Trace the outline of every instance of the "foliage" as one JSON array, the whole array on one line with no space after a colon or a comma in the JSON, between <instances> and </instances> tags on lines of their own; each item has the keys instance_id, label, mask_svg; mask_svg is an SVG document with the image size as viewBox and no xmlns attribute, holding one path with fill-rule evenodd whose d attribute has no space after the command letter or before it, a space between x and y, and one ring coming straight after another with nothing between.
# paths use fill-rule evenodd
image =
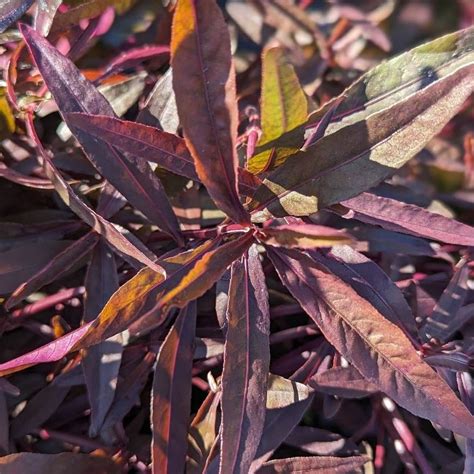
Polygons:
<instances>
[{"instance_id":1,"label":"foliage","mask_svg":"<svg viewBox=\"0 0 474 474\"><path fill-rule=\"evenodd\" d=\"M474 170L473 92L474 82L474 12L467 1L458 0L456 15L437 25L429 15L443 15L444 4L374 0L356 8L352 3L275 0L217 2L213 0L133 1L5 1L0 8L1 54L5 80L1 93L0 188L4 197L0 230L0 282L2 343L0 377L0 472L274 473L305 472L471 472L474 464L473 309L472 273ZM407 17L429 17L408 34Z\"/></svg>"}]
</instances>

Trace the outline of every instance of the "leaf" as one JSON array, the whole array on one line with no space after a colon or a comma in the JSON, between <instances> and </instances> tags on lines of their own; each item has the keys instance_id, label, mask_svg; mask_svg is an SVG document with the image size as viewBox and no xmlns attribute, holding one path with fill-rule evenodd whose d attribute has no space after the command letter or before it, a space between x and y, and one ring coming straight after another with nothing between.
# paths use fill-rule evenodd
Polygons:
<instances>
[{"instance_id":1,"label":"leaf","mask_svg":"<svg viewBox=\"0 0 474 474\"><path fill-rule=\"evenodd\" d=\"M76 343L82 339L92 325L91 322L49 343L23 355L4 363L0 364L0 376L17 372L31 366L41 363L47 363L56 361L62 359L65 355L69 353Z\"/></svg>"},{"instance_id":2,"label":"leaf","mask_svg":"<svg viewBox=\"0 0 474 474\"><path fill-rule=\"evenodd\" d=\"M283 47L272 47L264 50L262 57L262 81L261 104L261 119L262 135L257 145L262 146L276 139L286 132L292 130L306 121L308 113L308 106L307 99L292 65L289 61ZM248 168L252 173L257 174L265 169L274 150L270 149L256 155L248 161ZM280 148L279 153L284 153Z\"/></svg>"},{"instance_id":3,"label":"leaf","mask_svg":"<svg viewBox=\"0 0 474 474\"><path fill-rule=\"evenodd\" d=\"M452 331L450 327L452 322L457 322L455 317L463 306L469 291L468 283L470 271L467 260L461 259L456 266L454 274L447 287L443 292L432 312L432 314L425 319L419 330L424 342L426 342L433 338L437 339L440 343L444 343L448 341L447 337Z\"/></svg>"},{"instance_id":4,"label":"leaf","mask_svg":"<svg viewBox=\"0 0 474 474\"><path fill-rule=\"evenodd\" d=\"M133 157L122 155L111 146L97 139L93 139L86 133L74 128L70 128L84 149L88 158L99 171L129 202L140 210L153 222L179 242L181 242L181 237L177 220L172 210L161 184L148 165L144 166ZM74 64L31 28L22 24L20 28L25 40L49 90L55 99L61 112L68 123L65 114L72 112L84 112L96 114L115 116L111 106L107 101L81 74Z\"/></svg>"},{"instance_id":5,"label":"leaf","mask_svg":"<svg viewBox=\"0 0 474 474\"><path fill-rule=\"evenodd\" d=\"M100 15L109 7L115 7L118 13L123 13L136 3L136 0L88 0L82 1L82 0L75 5L66 12L56 17L53 26L53 32L65 31L71 28L71 27L79 24L81 20L94 18Z\"/></svg>"},{"instance_id":6,"label":"leaf","mask_svg":"<svg viewBox=\"0 0 474 474\"><path fill-rule=\"evenodd\" d=\"M262 149L275 148L275 162L280 160L280 148L282 152L282 158L291 153L296 153L302 146L307 133L319 123L331 108L338 102L337 111L333 120L326 129L326 136L343 128L365 120L370 116L385 110L410 97L414 97L418 93L439 80L450 75L456 68L469 62L469 57L472 53L473 27L443 36L432 41L421 45L376 66L362 76L341 94L325 104L318 110L311 114L307 122L301 126L287 133L278 139L265 145Z\"/></svg>"},{"instance_id":7,"label":"leaf","mask_svg":"<svg viewBox=\"0 0 474 474\"><path fill-rule=\"evenodd\" d=\"M156 127L166 132L176 134L179 127L179 119L173 85L172 67L157 81L153 89L150 93L144 106L137 116L137 121L147 125Z\"/></svg>"},{"instance_id":8,"label":"leaf","mask_svg":"<svg viewBox=\"0 0 474 474\"><path fill-rule=\"evenodd\" d=\"M161 347L158 358L154 376L152 396L152 427L153 431L152 452L152 470L153 474L184 472L186 458L188 425L191 411L191 383L194 347L196 316L196 303L192 302L182 309Z\"/></svg>"},{"instance_id":9,"label":"leaf","mask_svg":"<svg viewBox=\"0 0 474 474\"><path fill-rule=\"evenodd\" d=\"M2 33L12 24L22 17L26 13L33 3L33 0L9 0L1 3L0 6L0 33Z\"/></svg>"},{"instance_id":10,"label":"leaf","mask_svg":"<svg viewBox=\"0 0 474 474\"><path fill-rule=\"evenodd\" d=\"M188 435L188 454L186 464L186 472L192 474L202 473L207 459L218 433L218 408L220 401L220 393L215 393L210 391L195 416L191 424Z\"/></svg>"},{"instance_id":11,"label":"leaf","mask_svg":"<svg viewBox=\"0 0 474 474\"><path fill-rule=\"evenodd\" d=\"M75 127L86 132L92 136L98 138L124 152L133 153L136 157L156 163L161 167L171 172L199 182L193 159L183 139L173 134L164 132L155 127L102 115L93 115L78 113L65 114L69 122ZM252 195L260 183L259 179L244 169L239 167L239 188L242 193L248 196Z\"/></svg>"},{"instance_id":12,"label":"leaf","mask_svg":"<svg viewBox=\"0 0 474 474\"><path fill-rule=\"evenodd\" d=\"M43 36L47 36L52 24L57 11L63 0L37 0L37 5L36 12L34 20L34 27L36 31Z\"/></svg>"},{"instance_id":13,"label":"leaf","mask_svg":"<svg viewBox=\"0 0 474 474\"><path fill-rule=\"evenodd\" d=\"M474 246L474 228L458 221L427 210L412 204L407 204L391 198L380 196L370 193L362 193L360 196L341 202L342 206L350 210L347 216L374 225L378 225L388 230L414 235L447 243L453 245ZM337 205L336 209L337 213L341 208Z\"/></svg>"},{"instance_id":14,"label":"leaf","mask_svg":"<svg viewBox=\"0 0 474 474\"><path fill-rule=\"evenodd\" d=\"M363 472L362 466L370 460L367 456L336 457L328 456L314 456L312 457L298 457L283 459L278 459L266 462L257 472L259 474L273 474L279 473L283 474L298 473L324 473L335 472L343 474L354 474Z\"/></svg>"},{"instance_id":15,"label":"leaf","mask_svg":"<svg viewBox=\"0 0 474 474\"><path fill-rule=\"evenodd\" d=\"M92 472L95 474L120 474L121 468L110 459L100 456L94 456L86 454L73 453L65 452L67 453L55 454L23 453L12 454L7 456L0 457L0 471L4 474L16 474L20 473L25 474L88 474Z\"/></svg>"},{"instance_id":16,"label":"leaf","mask_svg":"<svg viewBox=\"0 0 474 474\"><path fill-rule=\"evenodd\" d=\"M474 68L473 38L467 34L463 44L466 50L459 59L432 74L433 80L430 85L391 106L327 135L306 151L297 153L288 158L283 165L267 176L255 193L253 202L248 207L254 213L253 220L259 221L270 216L278 217L288 215L304 216L312 214L320 209L350 198L378 184L392 174L423 148L428 141L451 119L474 90L472 75ZM456 46L451 44L451 50Z\"/></svg>"},{"instance_id":17,"label":"leaf","mask_svg":"<svg viewBox=\"0 0 474 474\"><path fill-rule=\"evenodd\" d=\"M0 253L0 294L6 294L12 292L22 283L44 267L52 259L65 250L70 243L65 241L45 240L36 243L32 243L16 246L9 250Z\"/></svg>"},{"instance_id":18,"label":"leaf","mask_svg":"<svg viewBox=\"0 0 474 474\"><path fill-rule=\"evenodd\" d=\"M367 381L352 365L347 367L335 367L312 376L308 382L308 386L319 392L343 398L361 398L366 397L378 391L377 385Z\"/></svg>"},{"instance_id":19,"label":"leaf","mask_svg":"<svg viewBox=\"0 0 474 474\"><path fill-rule=\"evenodd\" d=\"M229 35L221 10L213 0L199 3L195 0L179 0L173 18L173 32L171 45L173 76L173 83L180 120L188 147L194 159L198 176L219 208L237 223L248 223L250 218L240 202L237 187L237 169L238 161L236 151L238 116L235 87L235 75L232 65Z\"/></svg>"},{"instance_id":20,"label":"leaf","mask_svg":"<svg viewBox=\"0 0 474 474\"><path fill-rule=\"evenodd\" d=\"M262 465L266 461L270 458L275 449L285 440L288 435L299 422L310 405L313 399L313 393L307 386L272 374L270 374L267 394L265 423L263 432L254 461L252 463L250 472L256 472Z\"/></svg>"},{"instance_id":21,"label":"leaf","mask_svg":"<svg viewBox=\"0 0 474 474\"><path fill-rule=\"evenodd\" d=\"M0 163L0 177L12 182L28 187L36 189L54 189L54 187L50 180L39 178L27 176L20 173L8 167L2 163Z\"/></svg>"},{"instance_id":22,"label":"leaf","mask_svg":"<svg viewBox=\"0 0 474 474\"><path fill-rule=\"evenodd\" d=\"M334 274L350 285L363 298L370 302L382 315L402 329L416 346L418 345L418 331L412 311L400 289L379 266L367 257L348 246L339 246L332 249L327 256L319 252L310 253L312 258L326 267Z\"/></svg>"},{"instance_id":23,"label":"leaf","mask_svg":"<svg viewBox=\"0 0 474 474\"><path fill-rule=\"evenodd\" d=\"M31 294L47 284L60 278L65 274L78 262L90 253L100 238L98 234L91 231L86 234L81 238L74 242L52 258L48 260L44 267L43 267L26 281L21 284L12 294L4 306L8 309L14 306Z\"/></svg>"},{"instance_id":24,"label":"leaf","mask_svg":"<svg viewBox=\"0 0 474 474\"><path fill-rule=\"evenodd\" d=\"M318 326L325 337L367 380L375 384L402 407L418 416L429 419L453 431L468 436L474 434L474 419L443 379L421 359L401 329L386 319L368 302L357 294L352 288L330 273L328 269L300 251L267 247L267 252L284 284Z\"/></svg>"},{"instance_id":25,"label":"leaf","mask_svg":"<svg viewBox=\"0 0 474 474\"><path fill-rule=\"evenodd\" d=\"M268 298L268 294L265 284L265 277L259 258L255 244L242 259L234 262L232 269L227 310L228 321L224 354L221 407L222 411L220 473L236 473L247 472L256 453L264 427L267 383L270 360L269 339L270 322Z\"/></svg>"},{"instance_id":26,"label":"leaf","mask_svg":"<svg viewBox=\"0 0 474 474\"><path fill-rule=\"evenodd\" d=\"M342 231L323 226L302 223L300 224L285 224L266 227L260 231L259 238L268 245L279 247L309 249L320 247L331 247L335 245L349 244L352 243L352 238L347 234Z\"/></svg>"},{"instance_id":27,"label":"leaf","mask_svg":"<svg viewBox=\"0 0 474 474\"><path fill-rule=\"evenodd\" d=\"M91 408L90 426L89 430L91 438L97 436L114 399L123 350L121 333L88 348L83 355L82 364L88 396ZM87 271L85 281L86 294L84 301L84 322L88 323L96 317L119 286L117 271L114 256L106 243L101 241L94 249Z\"/></svg>"}]
</instances>

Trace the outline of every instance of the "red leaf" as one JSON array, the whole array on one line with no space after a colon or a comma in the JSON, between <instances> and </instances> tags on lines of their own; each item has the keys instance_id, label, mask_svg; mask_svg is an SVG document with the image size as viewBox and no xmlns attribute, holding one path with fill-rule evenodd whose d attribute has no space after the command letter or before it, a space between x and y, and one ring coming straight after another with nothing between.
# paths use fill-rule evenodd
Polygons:
<instances>
[{"instance_id":1,"label":"red leaf","mask_svg":"<svg viewBox=\"0 0 474 474\"><path fill-rule=\"evenodd\" d=\"M221 10L213 0L198 2L194 0L179 0L173 19L173 32L171 45L173 74L173 82L178 110L186 141L195 162L197 174L218 206L233 220L238 223L248 223L250 218L240 202L237 190L237 169L238 163L236 148L238 117L235 87L235 75L232 65L229 35Z\"/></svg>"},{"instance_id":2,"label":"red leaf","mask_svg":"<svg viewBox=\"0 0 474 474\"><path fill-rule=\"evenodd\" d=\"M418 416L427 418L465 436L474 436L474 418L441 377L426 363L422 360L400 328L386 319L367 301L359 296L352 288L330 273L327 268L304 253L299 251L267 247L267 251L283 282L320 329L329 342L369 381L375 384L400 405Z\"/></svg>"},{"instance_id":3,"label":"red leaf","mask_svg":"<svg viewBox=\"0 0 474 474\"><path fill-rule=\"evenodd\" d=\"M254 457L263 431L265 418L265 406L270 358L269 343L269 316L268 295L265 283L265 276L262 269L257 249L253 245L246 256L233 263L227 311L228 324L224 354L224 363L222 379L222 398L221 402L222 414L220 473L234 473L247 472Z\"/></svg>"},{"instance_id":4,"label":"red leaf","mask_svg":"<svg viewBox=\"0 0 474 474\"><path fill-rule=\"evenodd\" d=\"M152 396L152 427L153 431L152 452L152 470L153 474L184 472L187 448L187 440L188 426L191 409L191 382L195 334L196 312L196 305L193 301L187 307L182 309L161 347L154 376Z\"/></svg>"}]
</instances>

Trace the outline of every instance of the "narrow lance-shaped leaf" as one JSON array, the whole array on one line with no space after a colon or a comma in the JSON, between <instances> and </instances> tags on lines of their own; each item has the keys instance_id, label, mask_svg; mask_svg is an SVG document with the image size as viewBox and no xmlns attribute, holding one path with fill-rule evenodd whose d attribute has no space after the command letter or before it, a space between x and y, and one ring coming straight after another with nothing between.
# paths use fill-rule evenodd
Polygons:
<instances>
[{"instance_id":1,"label":"narrow lance-shaped leaf","mask_svg":"<svg viewBox=\"0 0 474 474\"><path fill-rule=\"evenodd\" d=\"M266 178L256 192L249 208L258 214L255 220L270 216L309 215L323 208L354 196L378 184L392 174L423 148L428 141L441 129L458 110L474 89L472 74L474 70L474 54L472 54L473 64L461 67L408 99L366 119L344 128L323 138L307 151L295 154Z\"/></svg>"},{"instance_id":2,"label":"narrow lance-shaped leaf","mask_svg":"<svg viewBox=\"0 0 474 474\"><path fill-rule=\"evenodd\" d=\"M152 445L152 470L154 474L183 472L186 459L188 426L191 409L191 383L196 321L196 303L192 302L180 311L177 318L160 349L154 376L152 395L152 411L151 415L153 436Z\"/></svg>"},{"instance_id":3,"label":"narrow lance-shaped leaf","mask_svg":"<svg viewBox=\"0 0 474 474\"><path fill-rule=\"evenodd\" d=\"M155 127L102 115L94 115L78 113L67 113L66 117L71 126L78 128L126 153L130 153L139 158L152 162L169 171L196 181L200 182L193 159L183 139L176 135L162 131ZM260 184L259 179L243 168L238 168L239 182L239 189L241 193L251 197Z\"/></svg>"},{"instance_id":4,"label":"narrow lance-shaped leaf","mask_svg":"<svg viewBox=\"0 0 474 474\"><path fill-rule=\"evenodd\" d=\"M264 429L256 454L251 466L250 472L257 472L263 463L267 461L292 430L299 423L305 412L309 407L313 399L313 394L311 389L307 386L295 381L286 379L282 377L270 374L268 384L266 407L267 407Z\"/></svg>"},{"instance_id":5,"label":"narrow lance-shaped leaf","mask_svg":"<svg viewBox=\"0 0 474 474\"><path fill-rule=\"evenodd\" d=\"M463 305L468 293L469 268L466 260L462 258L456 266L455 271L447 287L443 292L439 300L433 310L431 315L425 320L420 328L420 334L425 342L434 337L442 343L447 341L448 334L452 332L450 329L450 323L455 322L455 317Z\"/></svg>"},{"instance_id":6,"label":"narrow lance-shaped leaf","mask_svg":"<svg viewBox=\"0 0 474 474\"><path fill-rule=\"evenodd\" d=\"M472 437L474 433L474 418L445 382L428 364L423 361L400 328L386 319L367 301L359 296L352 288L330 273L328 269L305 253L296 250L284 249L273 249L267 246L267 252L284 284L318 326L329 342L369 381L375 384L401 406L420 417L427 418L445 427L463 435Z\"/></svg>"},{"instance_id":7,"label":"narrow lance-shaped leaf","mask_svg":"<svg viewBox=\"0 0 474 474\"><path fill-rule=\"evenodd\" d=\"M474 246L474 228L458 221L427 210L415 205L401 202L397 200L369 193L362 193L361 195L341 202L339 206L334 207L335 211L345 217L346 207L348 211L347 217L353 218L369 224L378 225L386 229L431 239L454 245Z\"/></svg>"},{"instance_id":8,"label":"narrow lance-shaped leaf","mask_svg":"<svg viewBox=\"0 0 474 474\"><path fill-rule=\"evenodd\" d=\"M269 314L268 295L265 283L265 276L262 269L257 249L255 244L242 259L235 262L232 267L227 314L228 321L224 354L221 407L222 411L220 473L234 473L247 472L256 453L264 425L268 373L270 360L269 339Z\"/></svg>"},{"instance_id":9,"label":"narrow lance-shaped leaf","mask_svg":"<svg viewBox=\"0 0 474 474\"><path fill-rule=\"evenodd\" d=\"M79 261L92 251L95 245L98 241L100 237L97 233L90 231L84 236L67 247L63 251L53 258L42 268L25 282L22 283L13 293L4 306L8 309L15 305L35 291L47 284L58 279L75 265Z\"/></svg>"},{"instance_id":10,"label":"narrow lance-shaped leaf","mask_svg":"<svg viewBox=\"0 0 474 474\"><path fill-rule=\"evenodd\" d=\"M137 116L137 122L152 126L158 127L162 130L169 133L177 133L179 126L179 119L173 85L172 67L157 81L153 89L150 93L144 106Z\"/></svg>"},{"instance_id":11,"label":"narrow lance-shaped leaf","mask_svg":"<svg viewBox=\"0 0 474 474\"><path fill-rule=\"evenodd\" d=\"M123 236L116 227L90 208L78 197L72 188L64 179L53 163L48 154L43 148L37 136L31 116L28 119L28 126L44 161L44 169L47 175L54 185L56 191L64 202L77 215L93 229L102 236L118 251L135 259L151 268L156 272L163 273L163 269L153 261L153 255L139 240L135 238L133 243Z\"/></svg>"},{"instance_id":12,"label":"narrow lance-shaped leaf","mask_svg":"<svg viewBox=\"0 0 474 474\"><path fill-rule=\"evenodd\" d=\"M109 145L99 139L94 139L87 134L73 127L69 127L84 149L88 158L104 177L128 199L131 204L141 211L153 222L181 243L181 238L178 223L159 180L154 174L148 164L139 161L131 155L125 156ZM20 29L42 76L57 104L67 123L67 118L65 114L72 112L83 112L115 116L111 106L104 97L90 82L85 79L75 65L35 31L26 25L21 25Z\"/></svg>"},{"instance_id":13,"label":"narrow lance-shaped leaf","mask_svg":"<svg viewBox=\"0 0 474 474\"><path fill-rule=\"evenodd\" d=\"M218 206L233 220L239 223L248 223L250 218L240 202L237 190L237 168L238 162L236 150L238 119L235 85L235 75L232 64L229 35L222 13L215 1L179 0L174 15L171 48L172 55L173 81L179 115L185 138L196 165L197 174Z\"/></svg>"},{"instance_id":14,"label":"narrow lance-shaped leaf","mask_svg":"<svg viewBox=\"0 0 474 474\"><path fill-rule=\"evenodd\" d=\"M88 395L91 407L90 434L93 438L98 434L114 398L118 375L123 351L121 334L118 334L87 349L82 359L82 363ZM87 270L85 282L86 294L84 304L84 322L88 323L96 317L119 286L117 270L113 253L105 242L100 242L95 248Z\"/></svg>"},{"instance_id":15,"label":"narrow lance-shaped leaf","mask_svg":"<svg viewBox=\"0 0 474 474\"><path fill-rule=\"evenodd\" d=\"M307 99L292 65L286 56L284 48L274 47L264 50L262 57L262 81L261 104L261 121L262 133L258 145L262 146L278 138L284 133L294 129L306 121L308 113L308 104ZM253 173L258 173L264 170L274 150L269 149L251 158L248 163L249 170Z\"/></svg>"},{"instance_id":16,"label":"narrow lance-shaped leaf","mask_svg":"<svg viewBox=\"0 0 474 474\"><path fill-rule=\"evenodd\" d=\"M419 92L438 80L449 74L459 66L468 63L472 48L474 30L472 27L467 29L452 33L417 47L378 65L362 76L339 96L326 103L318 110L311 114L306 123L288 132L278 139L263 146L257 151L261 152L270 148L275 148L274 161L281 162L289 155L297 152L302 146L308 134L314 129L327 113L337 102L337 112L333 117L332 121L326 129L326 135L331 134L342 128L364 120L371 115L391 107L401 101Z\"/></svg>"},{"instance_id":17,"label":"narrow lance-shaped leaf","mask_svg":"<svg viewBox=\"0 0 474 474\"><path fill-rule=\"evenodd\" d=\"M33 0L5 0L0 5L0 33L3 33L9 26L20 18L24 15L33 3Z\"/></svg>"}]
</instances>

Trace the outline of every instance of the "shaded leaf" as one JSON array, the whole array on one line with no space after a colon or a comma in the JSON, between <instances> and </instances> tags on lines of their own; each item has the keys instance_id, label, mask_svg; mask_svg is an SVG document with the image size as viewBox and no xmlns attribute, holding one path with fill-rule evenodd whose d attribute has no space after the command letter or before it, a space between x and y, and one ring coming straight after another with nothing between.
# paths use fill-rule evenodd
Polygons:
<instances>
[{"instance_id":1,"label":"shaded leaf","mask_svg":"<svg viewBox=\"0 0 474 474\"><path fill-rule=\"evenodd\" d=\"M342 231L323 226L308 224L284 224L266 227L260 232L259 237L266 244L278 247L309 249L320 247L331 247L335 245L349 244L353 241L350 236Z\"/></svg>"},{"instance_id":2,"label":"shaded leaf","mask_svg":"<svg viewBox=\"0 0 474 474\"><path fill-rule=\"evenodd\" d=\"M299 422L310 405L313 399L313 392L305 385L271 374L268 383L267 400L266 404L267 408L263 433L250 471L255 472L261 467L263 463L269 459L274 451L284 441L288 435Z\"/></svg>"},{"instance_id":3,"label":"shaded leaf","mask_svg":"<svg viewBox=\"0 0 474 474\"><path fill-rule=\"evenodd\" d=\"M153 438L152 445L153 473L175 473L184 471L187 448L186 444L191 407L191 382L196 320L196 304L192 302L182 309L160 349L155 372L152 395L152 420Z\"/></svg>"},{"instance_id":4,"label":"shaded leaf","mask_svg":"<svg viewBox=\"0 0 474 474\"><path fill-rule=\"evenodd\" d=\"M307 120L308 110L307 99L292 65L286 56L284 48L279 47L265 49L262 56L262 81L261 104L261 121L262 133L258 145L262 146L276 139L286 132L292 130ZM248 167L251 172L256 174L264 170L274 150L268 150L258 154L248 161ZM283 154L281 148L278 153Z\"/></svg>"},{"instance_id":5,"label":"shaded leaf","mask_svg":"<svg viewBox=\"0 0 474 474\"><path fill-rule=\"evenodd\" d=\"M82 365L91 409L90 428L90 434L93 438L98 434L114 398L118 375L123 351L121 334L118 334L87 349L82 358ZM94 249L86 275L85 283L86 293L84 303L84 322L88 323L96 317L119 286L116 266L114 256L106 243L100 242Z\"/></svg>"},{"instance_id":6,"label":"shaded leaf","mask_svg":"<svg viewBox=\"0 0 474 474\"><path fill-rule=\"evenodd\" d=\"M91 162L118 191L140 210L153 222L180 242L181 237L177 220L172 210L161 184L148 165L144 166L133 157L122 155L111 146L99 140L93 139L86 133L72 127L72 131L84 149ZM90 82L85 79L74 64L31 28L25 25L21 25L21 31L46 84L56 101L61 112L65 114L72 112L83 112L115 116L112 107Z\"/></svg>"},{"instance_id":7,"label":"shaded leaf","mask_svg":"<svg viewBox=\"0 0 474 474\"><path fill-rule=\"evenodd\" d=\"M20 173L8 167L2 163L0 163L0 177L1 177L10 181L27 187L39 189L54 189L54 187L50 180L46 179L39 178L27 176Z\"/></svg>"},{"instance_id":8,"label":"shaded leaf","mask_svg":"<svg viewBox=\"0 0 474 474\"><path fill-rule=\"evenodd\" d=\"M61 254L71 243L66 241L44 240L42 241L16 246L9 250L0 253L0 294L5 294L13 292L19 285L46 266L51 260Z\"/></svg>"},{"instance_id":9,"label":"shaded leaf","mask_svg":"<svg viewBox=\"0 0 474 474\"><path fill-rule=\"evenodd\" d=\"M354 456L341 458L326 456L314 456L312 457L298 457L268 461L258 470L258 474L264 474L279 473L283 474L298 473L324 473L333 472L350 474L363 473L362 466L370 459L366 456Z\"/></svg>"},{"instance_id":10,"label":"shaded leaf","mask_svg":"<svg viewBox=\"0 0 474 474\"><path fill-rule=\"evenodd\" d=\"M237 167L238 163L236 149L238 114L236 103L235 80L230 49L229 34L221 11L214 0L199 3L195 0L179 0L173 19L173 32L171 45L173 74L173 83L179 115L187 144L195 163L198 175L216 204L233 220L238 223L249 223L249 217L240 202L237 190Z\"/></svg>"},{"instance_id":11,"label":"shaded leaf","mask_svg":"<svg viewBox=\"0 0 474 474\"><path fill-rule=\"evenodd\" d=\"M376 385L368 381L352 366L346 367L337 367L329 369L321 373L316 374L309 379L308 384L314 390L331 395L343 398L363 398L379 391Z\"/></svg>"},{"instance_id":12,"label":"shaded leaf","mask_svg":"<svg viewBox=\"0 0 474 474\"><path fill-rule=\"evenodd\" d=\"M430 419L453 431L470 436L474 430L474 419L443 379L421 359L401 329L386 319L368 302L357 294L352 288L330 273L327 268L304 253L294 250L273 249L267 246L267 251L283 282L313 320L330 343L369 381L375 384L401 406L418 416Z\"/></svg>"},{"instance_id":13,"label":"shaded leaf","mask_svg":"<svg viewBox=\"0 0 474 474\"><path fill-rule=\"evenodd\" d=\"M0 471L4 474L17 474L21 472L23 474L88 474L92 472L95 474L120 474L121 468L110 459L104 457L75 453L48 454L28 453L18 453L9 455L4 457L0 457Z\"/></svg>"},{"instance_id":14,"label":"shaded leaf","mask_svg":"<svg viewBox=\"0 0 474 474\"><path fill-rule=\"evenodd\" d=\"M456 321L455 317L463 305L468 292L469 268L466 259L461 259L457 265L454 274L433 310L431 315L424 321L419 330L422 338L425 342L434 337L442 343L447 342L446 336L451 333L450 327L451 323Z\"/></svg>"},{"instance_id":15,"label":"shaded leaf","mask_svg":"<svg viewBox=\"0 0 474 474\"><path fill-rule=\"evenodd\" d=\"M342 202L341 205L349 209L348 216L373 225L379 225L385 229L414 235L456 245L474 246L474 228L458 221L427 210L412 204L407 204L391 198L379 196L371 193L363 193L359 196ZM338 205L337 210L341 209Z\"/></svg>"},{"instance_id":16,"label":"shaded leaf","mask_svg":"<svg viewBox=\"0 0 474 474\"><path fill-rule=\"evenodd\" d=\"M265 408L268 373L270 361L269 336L270 323L268 297L264 275L256 247L252 246L246 255L232 265L227 312L228 321L224 354L221 407L222 411L220 473L234 473L247 472L254 457L263 431L265 419Z\"/></svg>"},{"instance_id":17,"label":"shaded leaf","mask_svg":"<svg viewBox=\"0 0 474 474\"><path fill-rule=\"evenodd\" d=\"M191 424L188 435L188 455L186 465L186 473L195 474L203 472L206 461L218 434L218 408L220 401L220 393L209 392L206 398L200 407Z\"/></svg>"},{"instance_id":18,"label":"shaded leaf","mask_svg":"<svg viewBox=\"0 0 474 474\"><path fill-rule=\"evenodd\" d=\"M443 128L474 90L472 75L474 68L473 40L474 28L459 40L459 47L465 48L459 53L459 57L431 75L430 85L401 100L395 104L326 136L305 152L300 152L288 158L285 163L268 176L254 195L254 201L249 205L257 220L270 216L309 215L325 207L350 198L378 184L392 174L423 148L428 141ZM457 43L450 43L450 58Z\"/></svg>"},{"instance_id":19,"label":"shaded leaf","mask_svg":"<svg viewBox=\"0 0 474 474\"><path fill-rule=\"evenodd\" d=\"M62 277L66 273L78 262L91 252L98 241L100 237L97 233L91 231L78 240L67 246L64 250L48 260L45 266L18 287L15 290L7 301L5 305L7 309L12 307L43 286Z\"/></svg>"}]
</instances>

